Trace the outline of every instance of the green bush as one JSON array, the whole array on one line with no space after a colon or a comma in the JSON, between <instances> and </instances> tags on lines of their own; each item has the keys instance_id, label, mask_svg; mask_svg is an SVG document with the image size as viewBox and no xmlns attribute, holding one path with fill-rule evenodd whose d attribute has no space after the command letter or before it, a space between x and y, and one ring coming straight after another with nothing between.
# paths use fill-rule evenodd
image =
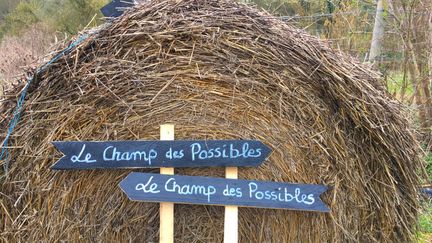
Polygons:
<instances>
[{"instance_id":1,"label":"green bush","mask_svg":"<svg viewBox=\"0 0 432 243\"><path fill-rule=\"evenodd\" d=\"M418 234L419 242L423 243L424 242L431 242L432 238L432 203L431 201L426 204L424 209L419 218L419 229Z\"/></svg>"},{"instance_id":2,"label":"green bush","mask_svg":"<svg viewBox=\"0 0 432 243\"><path fill-rule=\"evenodd\" d=\"M432 200L429 200L429 202L425 203L424 208L421 213L419 217L419 229L418 233L419 239L419 243L423 243L430 242L432 241ZM425 158L426 162L426 168L430 183L432 180L432 152L429 152Z\"/></svg>"},{"instance_id":3,"label":"green bush","mask_svg":"<svg viewBox=\"0 0 432 243\"><path fill-rule=\"evenodd\" d=\"M96 21L90 24L97 25L100 23L97 21L101 16L99 9L106 4L110 0L67 0L59 1L55 0L50 4L46 5L44 13L52 17L46 19L46 22L56 30L62 32L70 34L74 34L81 30L96 16Z\"/></svg>"},{"instance_id":4,"label":"green bush","mask_svg":"<svg viewBox=\"0 0 432 243\"><path fill-rule=\"evenodd\" d=\"M15 9L9 14L5 16L3 23L0 28L0 38L7 34L14 35L18 35L22 33L22 31L26 29L33 24L39 22L39 19L36 13L40 6L38 1L24 1L19 3Z\"/></svg>"},{"instance_id":5,"label":"green bush","mask_svg":"<svg viewBox=\"0 0 432 243\"><path fill-rule=\"evenodd\" d=\"M13 11L6 15L3 22L0 26L0 39L6 35L20 35L26 30L36 23L41 22L51 27L55 31L71 34L75 34L89 24L90 21L96 16L95 21L92 25L98 25L101 15L99 9L111 0L29 0L20 2Z\"/></svg>"}]
</instances>

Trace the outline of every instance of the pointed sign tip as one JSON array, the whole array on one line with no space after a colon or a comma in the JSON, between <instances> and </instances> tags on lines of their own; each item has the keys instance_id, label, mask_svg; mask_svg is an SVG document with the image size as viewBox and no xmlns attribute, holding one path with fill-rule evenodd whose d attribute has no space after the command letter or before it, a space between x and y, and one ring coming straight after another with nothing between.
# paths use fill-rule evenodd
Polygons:
<instances>
[{"instance_id":1,"label":"pointed sign tip","mask_svg":"<svg viewBox=\"0 0 432 243\"><path fill-rule=\"evenodd\" d=\"M61 159L57 161L49 168L52 170L64 170L69 168L64 168L66 167L62 166Z\"/></svg>"},{"instance_id":2,"label":"pointed sign tip","mask_svg":"<svg viewBox=\"0 0 432 243\"><path fill-rule=\"evenodd\" d=\"M57 162L49 168L52 170L63 170L58 166L58 162Z\"/></svg>"},{"instance_id":3,"label":"pointed sign tip","mask_svg":"<svg viewBox=\"0 0 432 243\"><path fill-rule=\"evenodd\" d=\"M128 181L131 176L134 172L132 172L130 173L118 183L119 188L120 188L129 200L134 200L132 196L127 192L128 185Z\"/></svg>"},{"instance_id":4,"label":"pointed sign tip","mask_svg":"<svg viewBox=\"0 0 432 243\"><path fill-rule=\"evenodd\" d=\"M53 146L58 147L56 146L62 142L56 141L51 141L51 143Z\"/></svg>"},{"instance_id":5,"label":"pointed sign tip","mask_svg":"<svg viewBox=\"0 0 432 243\"><path fill-rule=\"evenodd\" d=\"M272 152L272 150L269 146L264 143L260 141L257 141L262 145L263 151L263 156L261 157L265 158L258 164L260 165L264 163L270 156Z\"/></svg>"}]
</instances>

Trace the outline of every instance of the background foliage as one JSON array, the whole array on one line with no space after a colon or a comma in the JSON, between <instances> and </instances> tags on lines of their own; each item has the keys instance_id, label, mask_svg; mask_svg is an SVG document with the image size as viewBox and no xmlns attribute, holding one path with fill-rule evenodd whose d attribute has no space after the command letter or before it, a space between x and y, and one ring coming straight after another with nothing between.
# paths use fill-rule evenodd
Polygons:
<instances>
[{"instance_id":1,"label":"background foliage","mask_svg":"<svg viewBox=\"0 0 432 243\"><path fill-rule=\"evenodd\" d=\"M101 17L99 9L106 4L109 0L32 0L26 1L10 0L6 0L0 4L0 14L2 21L0 28L0 38L6 35L21 35L26 29L31 28L33 24L42 22L48 26L54 31L70 34L74 34L88 25L91 20L95 17ZM90 24L97 25L99 18L95 18L95 21Z\"/></svg>"},{"instance_id":2,"label":"background foliage","mask_svg":"<svg viewBox=\"0 0 432 243\"><path fill-rule=\"evenodd\" d=\"M99 9L110 1L108 0L6 0L0 0L0 86L5 81L12 82L23 72L23 68L28 65L35 62L40 56L44 55L52 43L60 39L67 39L86 27L91 27L99 25L102 21ZM4 88L0 88L0 95L1 93Z\"/></svg>"}]
</instances>

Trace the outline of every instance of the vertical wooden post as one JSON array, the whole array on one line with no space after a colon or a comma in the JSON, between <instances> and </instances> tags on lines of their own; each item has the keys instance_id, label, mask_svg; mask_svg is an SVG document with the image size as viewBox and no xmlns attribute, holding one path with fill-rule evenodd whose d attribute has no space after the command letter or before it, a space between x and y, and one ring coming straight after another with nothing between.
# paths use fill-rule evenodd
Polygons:
<instances>
[{"instance_id":1,"label":"vertical wooden post","mask_svg":"<svg viewBox=\"0 0 432 243\"><path fill-rule=\"evenodd\" d=\"M236 206L225 206L224 230L224 243L237 243L238 241L238 207ZM238 168L236 167L226 167L226 178L231 179L238 179Z\"/></svg>"},{"instance_id":2,"label":"vertical wooden post","mask_svg":"<svg viewBox=\"0 0 432 243\"><path fill-rule=\"evenodd\" d=\"M174 203L161 202L160 205L160 243L174 243ZM165 124L160 126L160 140L174 140L174 125L170 124ZM160 168L160 174L174 175L174 168Z\"/></svg>"}]
</instances>

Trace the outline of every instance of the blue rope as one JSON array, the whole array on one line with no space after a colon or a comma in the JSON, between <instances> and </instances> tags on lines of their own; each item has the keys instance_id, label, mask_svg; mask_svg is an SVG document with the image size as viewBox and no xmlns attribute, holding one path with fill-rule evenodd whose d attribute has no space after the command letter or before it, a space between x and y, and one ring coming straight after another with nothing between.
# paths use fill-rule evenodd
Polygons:
<instances>
[{"instance_id":1,"label":"blue rope","mask_svg":"<svg viewBox=\"0 0 432 243\"><path fill-rule=\"evenodd\" d=\"M84 34L79 38L68 46L68 47L58 54L48 62L36 70L34 75L27 79L27 82L17 102L17 105L13 114L13 117L9 123L9 128L6 136L3 143L0 156L0 160L5 159L4 167L5 175L7 175L9 166L8 142L13 131L20 119L21 113L25 100L26 95L29 87L36 76L45 70L62 56L70 51L90 36L89 34Z\"/></svg>"}]
</instances>

